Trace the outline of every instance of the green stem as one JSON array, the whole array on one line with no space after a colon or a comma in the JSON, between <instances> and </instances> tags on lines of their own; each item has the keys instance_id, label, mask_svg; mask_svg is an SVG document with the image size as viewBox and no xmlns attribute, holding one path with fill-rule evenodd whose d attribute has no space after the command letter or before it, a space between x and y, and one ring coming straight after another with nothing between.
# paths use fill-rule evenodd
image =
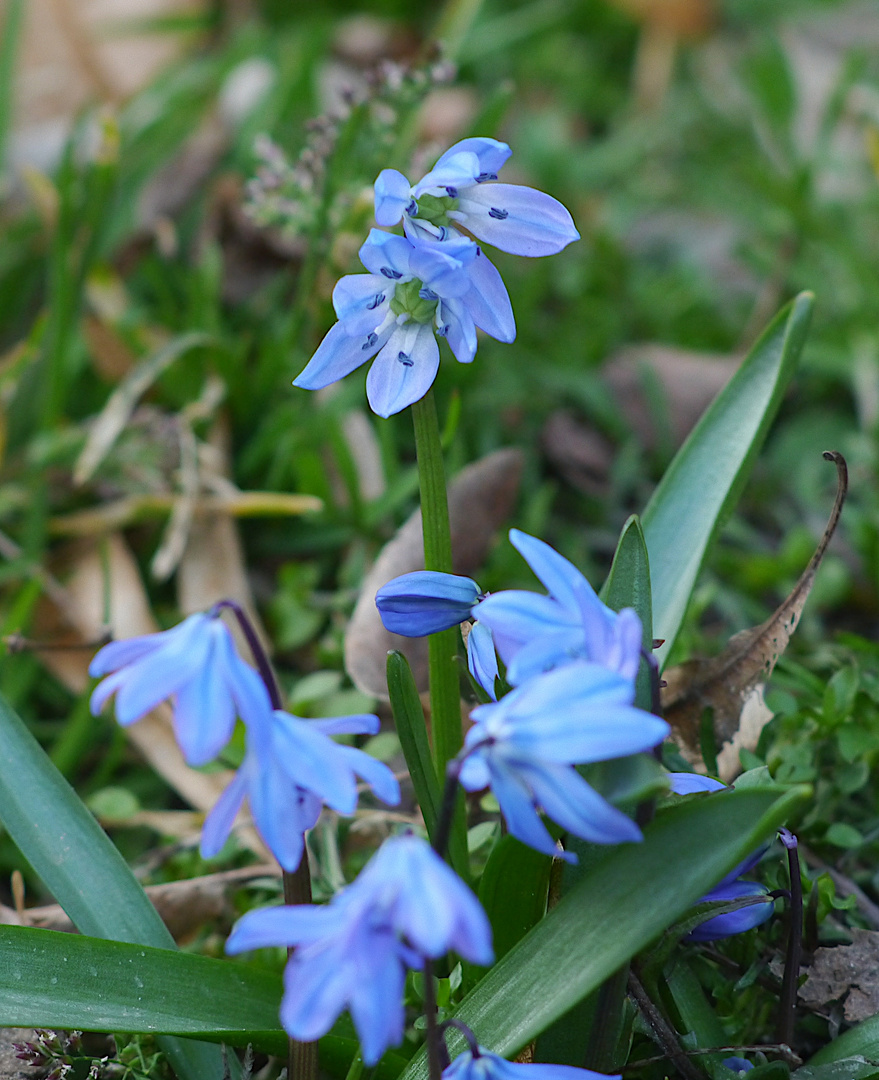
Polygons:
<instances>
[{"instance_id":1,"label":"green stem","mask_svg":"<svg viewBox=\"0 0 879 1080\"><path fill-rule=\"evenodd\" d=\"M452 573L452 551L444 467L438 421L432 391L412 405L419 476L425 563L426 570ZM451 629L431 635L428 641L429 659L431 722L434 764L440 786L445 783L446 763L457 755L463 744L457 662L457 630Z\"/></svg>"}]
</instances>

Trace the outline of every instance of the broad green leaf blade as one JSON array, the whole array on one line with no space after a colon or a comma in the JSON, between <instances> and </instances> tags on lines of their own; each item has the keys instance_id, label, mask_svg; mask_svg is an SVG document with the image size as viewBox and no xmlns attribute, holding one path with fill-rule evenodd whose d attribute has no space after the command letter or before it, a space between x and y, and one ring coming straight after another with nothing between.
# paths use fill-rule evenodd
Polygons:
<instances>
[{"instance_id":1,"label":"broad green leaf blade","mask_svg":"<svg viewBox=\"0 0 879 1080\"><path fill-rule=\"evenodd\" d=\"M479 886L479 899L491 922L495 955L499 960L540 920L545 913L552 859L528 847L511 835L505 835L500 838L488 859Z\"/></svg>"},{"instance_id":2,"label":"broad green leaf blade","mask_svg":"<svg viewBox=\"0 0 879 1080\"><path fill-rule=\"evenodd\" d=\"M115 846L6 701L0 697L0 819L21 852L82 934L168 949L176 949L173 938ZM224 1075L220 1048L174 1039L161 1042L175 1070L187 1080L206 1080ZM47 1020L35 1026L50 1026Z\"/></svg>"},{"instance_id":3,"label":"broad green leaf blade","mask_svg":"<svg viewBox=\"0 0 879 1080\"><path fill-rule=\"evenodd\" d=\"M879 1061L879 1013L845 1032L816 1053L807 1064L810 1067L828 1064L852 1057L862 1057L872 1061Z\"/></svg>"},{"instance_id":4,"label":"broad green leaf blade","mask_svg":"<svg viewBox=\"0 0 879 1080\"><path fill-rule=\"evenodd\" d=\"M503 958L462 1002L455 1015L471 1027L482 1045L505 1056L513 1055L649 943L757 845L769 837L812 792L801 786L780 797L768 791L737 792L668 807L645 830L643 843L613 848L588 874L507 956ZM427 1058L420 1052L403 1074L404 1080L426 1080ZM451 1035L450 1048L457 1053L463 1042Z\"/></svg>"},{"instance_id":5,"label":"broad green leaf blade","mask_svg":"<svg viewBox=\"0 0 879 1080\"><path fill-rule=\"evenodd\" d=\"M283 983L279 974L253 965L89 937L29 928L2 926L0 930L0 948L5 962L0 966L0 1026L53 1028L134 1033L174 1032L243 1047L251 1043L258 1051L285 1056L288 1040L277 1019ZM333 1033L320 1040L321 1065L335 1075L344 1075L358 1047L356 1039ZM400 1055L389 1053L378 1068L377 1080L395 1078L407 1062Z\"/></svg>"},{"instance_id":6,"label":"broad green leaf blade","mask_svg":"<svg viewBox=\"0 0 879 1080\"><path fill-rule=\"evenodd\" d=\"M792 375L806 337L813 305L812 293L801 293L775 317L732 379L713 402L670 465L643 514L642 523L650 560L655 635L666 640L658 655L663 664L678 633L701 565L723 519L736 501Z\"/></svg>"},{"instance_id":7,"label":"broad green leaf blade","mask_svg":"<svg viewBox=\"0 0 879 1080\"><path fill-rule=\"evenodd\" d=\"M609 573L600 594L603 601L616 612L628 606L634 608L640 618L645 629L645 647L649 648L652 642L653 604L648 550L641 521L637 515L631 515L623 526Z\"/></svg>"}]
</instances>

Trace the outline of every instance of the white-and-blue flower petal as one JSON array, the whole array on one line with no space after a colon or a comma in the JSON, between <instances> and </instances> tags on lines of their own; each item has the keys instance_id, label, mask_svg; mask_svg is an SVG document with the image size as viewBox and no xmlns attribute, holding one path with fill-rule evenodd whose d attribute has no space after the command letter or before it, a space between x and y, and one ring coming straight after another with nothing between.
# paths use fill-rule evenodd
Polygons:
<instances>
[{"instance_id":1,"label":"white-and-blue flower petal","mask_svg":"<svg viewBox=\"0 0 879 1080\"><path fill-rule=\"evenodd\" d=\"M492 633L488 625L478 621L472 625L466 641L468 660L468 668L476 681L482 687L492 700L497 701L495 682L500 675Z\"/></svg>"},{"instance_id":2,"label":"white-and-blue flower petal","mask_svg":"<svg viewBox=\"0 0 879 1080\"><path fill-rule=\"evenodd\" d=\"M333 305L339 320L349 337L362 337L377 329L384 321L396 286L378 274L355 274L343 276L333 289Z\"/></svg>"},{"instance_id":3,"label":"white-and-blue flower petal","mask_svg":"<svg viewBox=\"0 0 879 1080\"><path fill-rule=\"evenodd\" d=\"M372 228L367 239L360 248L359 255L362 263L371 274L380 276L390 283L409 280L411 276L409 261L413 251L413 245L404 237Z\"/></svg>"},{"instance_id":4,"label":"white-and-blue flower petal","mask_svg":"<svg viewBox=\"0 0 879 1080\"><path fill-rule=\"evenodd\" d=\"M477 238L508 253L530 257L539 257L557 253L580 236L567 209L557 200L547 194L528 187L498 183L472 186L461 192L457 209L450 211L449 217L460 222Z\"/></svg>"},{"instance_id":5,"label":"white-and-blue flower petal","mask_svg":"<svg viewBox=\"0 0 879 1080\"><path fill-rule=\"evenodd\" d=\"M398 223L412 200L412 192L408 179L396 169L383 169L374 183L375 220L380 226L391 227Z\"/></svg>"},{"instance_id":6,"label":"white-and-blue flower petal","mask_svg":"<svg viewBox=\"0 0 879 1080\"><path fill-rule=\"evenodd\" d=\"M444 167L449 159L461 153L469 153L475 155L478 163L478 170L472 179L477 180L482 176L489 178L494 178L509 158L512 152L508 144L488 137L468 137L455 144L442 154L433 167L433 171Z\"/></svg>"},{"instance_id":7,"label":"white-and-blue flower petal","mask_svg":"<svg viewBox=\"0 0 879 1080\"><path fill-rule=\"evenodd\" d=\"M424 396L434 382L439 364L439 349L430 325L410 322L396 328L371 366L367 379L367 395L370 406L377 415L385 418L402 410Z\"/></svg>"},{"instance_id":8,"label":"white-and-blue flower petal","mask_svg":"<svg viewBox=\"0 0 879 1080\"><path fill-rule=\"evenodd\" d=\"M295 386L313 390L320 389L343 378L373 356L381 349L391 332L391 327L382 335L372 332L361 337L350 337L341 323L336 323L325 336L317 350L301 373L292 381Z\"/></svg>"},{"instance_id":9,"label":"white-and-blue flower petal","mask_svg":"<svg viewBox=\"0 0 879 1080\"><path fill-rule=\"evenodd\" d=\"M568 611L575 615L580 611L577 590L584 585L596 600L598 599L591 587L577 567L543 540L516 529L511 529L509 533L510 542L523 557L531 569L553 598Z\"/></svg>"},{"instance_id":10,"label":"white-and-blue flower petal","mask_svg":"<svg viewBox=\"0 0 879 1080\"><path fill-rule=\"evenodd\" d=\"M475 357L477 346L476 327L469 311L460 299L441 300L437 310L438 330L447 340L457 360L462 363L471 363Z\"/></svg>"},{"instance_id":11,"label":"white-and-blue flower petal","mask_svg":"<svg viewBox=\"0 0 879 1080\"><path fill-rule=\"evenodd\" d=\"M468 151L453 148L445 153L433 169L423 177L412 189L413 194L417 198L427 193L446 194L457 196L458 189L474 185L481 170L478 155Z\"/></svg>"},{"instance_id":12,"label":"white-and-blue flower petal","mask_svg":"<svg viewBox=\"0 0 879 1080\"><path fill-rule=\"evenodd\" d=\"M503 342L510 343L515 339L516 333L515 319L507 290L497 269L480 248L469 268L471 288L463 297L463 301L475 324L491 337Z\"/></svg>"}]
</instances>

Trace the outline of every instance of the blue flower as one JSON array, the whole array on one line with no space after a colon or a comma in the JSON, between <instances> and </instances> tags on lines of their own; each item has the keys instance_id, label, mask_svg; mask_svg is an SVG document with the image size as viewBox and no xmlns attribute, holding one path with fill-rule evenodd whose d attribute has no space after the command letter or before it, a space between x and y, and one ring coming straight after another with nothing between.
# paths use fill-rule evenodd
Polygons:
<instances>
[{"instance_id":1,"label":"blue flower","mask_svg":"<svg viewBox=\"0 0 879 1080\"><path fill-rule=\"evenodd\" d=\"M374 1065L387 1047L401 1042L404 1028L403 986L407 968L421 968L425 957L436 958L453 949L470 962L484 965L493 962L490 923L474 895L424 840L408 834L387 840L354 883L322 907L302 906L274 908L248 913L236 925L226 947L230 954L273 945L297 947L285 970L285 993L281 1008L281 1021L291 1037L309 1042L328 1032L342 1010L348 1008L360 1039L365 1064Z\"/></svg>"},{"instance_id":2,"label":"blue flower","mask_svg":"<svg viewBox=\"0 0 879 1080\"><path fill-rule=\"evenodd\" d=\"M465 738L460 781L470 791L491 787L511 833L526 844L550 855L558 854L555 843L538 816L538 807L566 831L598 844L641 840L640 830L627 816L604 801L572 766L629 755L655 747L670 732L666 722L631 705L634 693L632 680L588 661L577 661L531 680L495 702L476 707L471 714L474 724Z\"/></svg>"},{"instance_id":3,"label":"blue flower","mask_svg":"<svg viewBox=\"0 0 879 1080\"><path fill-rule=\"evenodd\" d=\"M699 904L714 901L734 901L742 898L766 896L765 902L755 903L708 919L700 924L687 936L686 940L696 942L706 942L713 941L745 932L767 921L774 912L774 902L766 887L756 882L740 880L720 884L700 899Z\"/></svg>"},{"instance_id":4,"label":"blue flower","mask_svg":"<svg viewBox=\"0 0 879 1080\"><path fill-rule=\"evenodd\" d=\"M739 1057L733 1056L723 1060L722 1064L732 1072L741 1074L752 1070L755 1066L746 1059Z\"/></svg>"},{"instance_id":5,"label":"blue flower","mask_svg":"<svg viewBox=\"0 0 879 1080\"><path fill-rule=\"evenodd\" d=\"M468 668L475 680L486 692L493 701L497 701L496 680L500 675L492 633L488 626L479 620L472 624L466 639L466 644L468 659Z\"/></svg>"},{"instance_id":6,"label":"blue flower","mask_svg":"<svg viewBox=\"0 0 879 1080\"><path fill-rule=\"evenodd\" d=\"M705 792L712 792L726 790L726 785L717 780L702 774L682 772L670 772L668 776L671 791L675 794L682 795Z\"/></svg>"},{"instance_id":7,"label":"blue flower","mask_svg":"<svg viewBox=\"0 0 879 1080\"><path fill-rule=\"evenodd\" d=\"M389 768L361 750L332 741L330 734L374 734L380 725L377 716L367 714L308 721L279 710L266 722L248 730L246 756L239 770L208 815L202 832L201 853L207 859L217 854L227 838L244 799L248 797L256 828L282 867L291 872L298 867L304 848L304 833L315 825L324 803L342 815L353 815L357 802L357 776L367 781L381 800L395 806L400 799L399 784Z\"/></svg>"},{"instance_id":8,"label":"blue flower","mask_svg":"<svg viewBox=\"0 0 879 1080\"><path fill-rule=\"evenodd\" d=\"M507 667L507 680L514 686L539 673L581 658L595 662L634 680L638 670L642 643L641 621L632 608L615 613L603 603L577 568L542 540L514 529L509 533L511 541L549 592L549 596L518 590L507 590L491 594L479 605L478 618L491 629L497 650Z\"/></svg>"},{"instance_id":9,"label":"blue flower","mask_svg":"<svg viewBox=\"0 0 879 1080\"><path fill-rule=\"evenodd\" d=\"M117 719L124 726L132 724L167 698L173 699L173 719L177 740L188 763L201 766L216 756L230 739L237 714L250 726L262 724L272 712L267 690L256 672L238 656L229 630L217 615L200 613L192 615L170 630L110 643L99 650L88 668L91 676L108 676L94 689L89 706L95 716L114 693Z\"/></svg>"},{"instance_id":10,"label":"blue flower","mask_svg":"<svg viewBox=\"0 0 879 1080\"><path fill-rule=\"evenodd\" d=\"M375 601L385 628L394 633L409 637L420 637L450 628L469 618L472 607L478 602L482 595L477 583L466 577L431 571L415 571L392 579L377 591Z\"/></svg>"},{"instance_id":11,"label":"blue flower","mask_svg":"<svg viewBox=\"0 0 879 1080\"><path fill-rule=\"evenodd\" d=\"M581 1068L555 1064L510 1062L480 1046L476 1055L470 1048L458 1055L442 1073L443 1080L621 1080L619 1073L612 1077Z\"/></svg>"},{"instance_id":12,"label":"blue flower","mask_svg":"<svg viewBox=\"0 0 879 1080\"><path fill-rule=\"evenodd\" d=\"M515 339L515 324L508 294L496 269L473 241L461 235L442 244L419 242L373 229L360 251L360 258L369 273L344 276L334 288L333 303L340 322L333 326L293 385L315 390L341 379L378 353L367 377L367 396L372 410L385 418L423 397L434 381L440 361L436 335L446 338L456 358L463 363L472 362L477 348L476 327L505 343Z\"/></svg>"},{"instance_id":13,"label":"blue flower","mask_svg":"<svg viewBox=\"0 0 879 1080\"><path fill-rule=\"evenodd\" d=\"M508 145L490 138L474 137L456 143L438 159L432 170L412 187L403 173L390 169L382 170L374 185L376 222L384 226L393 226L403 219L407 235L421 235L441 240L456 234L454 224L460 224L474 236L509 253L533 257L555 254L579 237L570 214L562 204L547 194L528 187L493 182L512 152Z\"/></svg>"}]
</instances>

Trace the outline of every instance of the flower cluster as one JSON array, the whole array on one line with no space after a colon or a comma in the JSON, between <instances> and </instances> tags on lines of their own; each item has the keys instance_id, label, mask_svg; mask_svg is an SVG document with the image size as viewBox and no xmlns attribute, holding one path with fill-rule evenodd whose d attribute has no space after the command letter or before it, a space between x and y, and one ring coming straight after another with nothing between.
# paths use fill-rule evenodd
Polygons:
<instances>
[{"instance_id":1,"label":"flower cluster","mask_svg":"<svg viewBox=\"0 0 879 1080\"><path fill-rule=\"evenodd\" d=\"M476 620L467 637L469 668L492 701L474 708L460 763L460 783L471 792L491 787L512 835L541 852L557 854L556 844L538 816L541 809L566 832L599 844L640 840L641 833L634 821L599 797L574 767L653 749L670 732L666 722L632 705L643 640L640 619L631 608L617 614L604 605L578 569L542 540L513 529L509 538L547 589L548 595L510 589L486 597L472 579L421 570L395 579L379 589L375 599L386 629L409 636L420 636L453 626L473 616ZM497 701L498 654L506 667L505 680L515 688Z\"/></svg>"},{"instance_id":2,"label":"flower cluster","mask_svg":"<svg viewBox=\"0 0 879 1080\"><path fill-rule=\"evenodd\" d=\"M315 824L324 803L341 813L352 814L357 802L356 776L367 781L381 800L394 806L400 798L398 782L387 766L360 750L333 742L331 734L378 732L379 717L367 714L324 720L303 720L274 707L263 679L238 655L230 632L219 616L220 605L210 612L192 615L171 630L110 643L97 652L88 670L92 676L105 676L92 693L91 708L96 715L113 694L119 723L130 725L167 698L171 700L176 736L188 763L201 766L221 752L231 737L237 714L246 726L246 754L240 769L209 815L202 836L202 855L215 856L227 837L245 795L249 799L256 828L282 867L290 872L298 867L304 848L304 833Z\"/></svg>"},{"instance_id":3,"label":"flower cluster","mask_svg":"<svg viewBox=\"0 0 879 1080\"><path fill-rule=\"evenodd\" d=\"M446 338L458 362L471 363L477 348L476 328L503 342L513 342L517 330L508 294L498 271L471 236L511 253L535 257L556 253L580 237L566 208L551 196L527 187L496 183L497 174L512 152L506 144L487 138L466 138L439 157L433 169L413 186L397 170L383 170L375 182L375 217L379 226L390 227L403 222L404 236L373 229L360 250L360 259L368 273L344 276L334 288L333 303L338 319L293 385L316 390L342 378L375 356L366 383L370 407L382 418L394 414L423 397L435 379L439 363L438 338Z\"/></svg>"}]
</instances>

